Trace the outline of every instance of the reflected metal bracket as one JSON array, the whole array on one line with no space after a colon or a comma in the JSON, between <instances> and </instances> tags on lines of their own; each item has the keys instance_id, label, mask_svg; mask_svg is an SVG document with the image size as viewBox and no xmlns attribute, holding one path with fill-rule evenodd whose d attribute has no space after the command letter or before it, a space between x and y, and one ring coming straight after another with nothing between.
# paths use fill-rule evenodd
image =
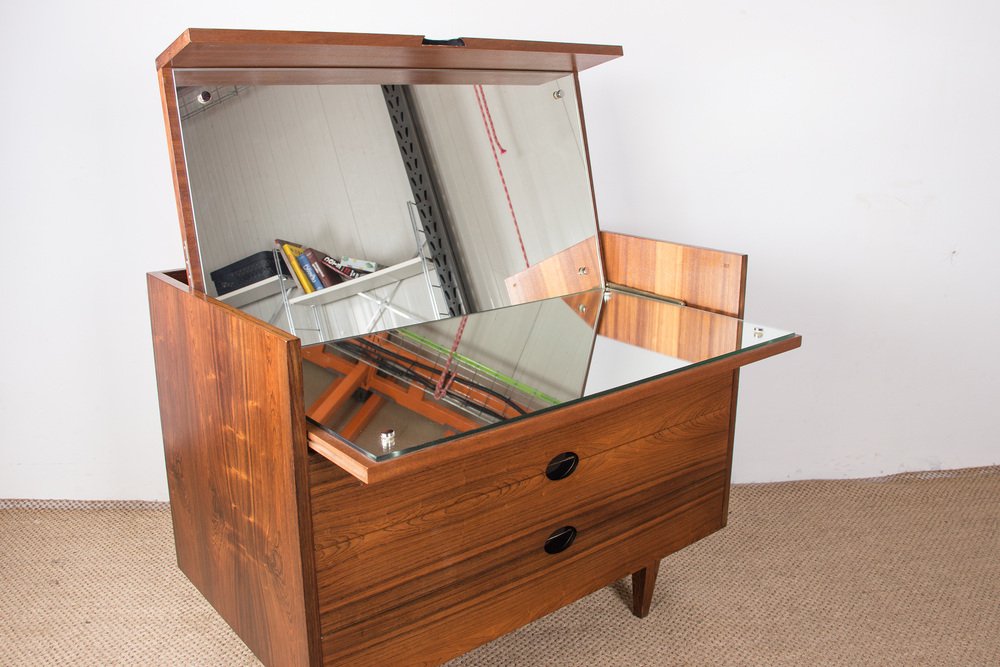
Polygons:
<instances>
[{"instance_id":1,"label":"reflected metal bracket","mask_svg":"<svg viewBox=\"0 0 1000 667\"><path fill-rule=\"evenodd\" d=\"M604 300L607 301L613 292L620 292L646 298L669 303L679 306L686 307L688 304L683 300L677 298L666 296L640 289L613 283L608 283L605 289L605 295Z\"/></svg>"},{"instance_id":2,"label":"reflected metal bracket","mask_svg":"<svg viewBox=\"0 0 1000 667\"><path fill-rule=\"evenodd\" d=\"M436 268L449 314L455 316L470 312L471 305L463 288L463 282L450 239L445 213L438 197L432 172L423 145L407 86L403 85L381 85L390 119L417 210L430 254Z\"/></svg>"}]
</instances>

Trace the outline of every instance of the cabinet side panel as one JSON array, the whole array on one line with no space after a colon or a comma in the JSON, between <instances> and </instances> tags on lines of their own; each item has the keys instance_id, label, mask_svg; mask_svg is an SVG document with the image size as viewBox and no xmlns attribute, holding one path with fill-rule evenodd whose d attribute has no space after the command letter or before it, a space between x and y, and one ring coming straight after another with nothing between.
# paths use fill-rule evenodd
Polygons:
<instances>
[{"instance_id":1,"label":"cabinet side panel","mask_svg":"<svg viewBox=\"0 0 1000 667\"><path fill-rule=\"evenodd\" d=\"M681 300L693 307L739 318L743 318L747 256L743 255L602 231L601 236L606 282Z\"/></svg>"},{"instance_id":2,"label":"cabinet side panel","mask_svg":"<svg viewBox=\"0 0 1000 667\"><path fill-rule=\"evenodd\" d=\"M150 275L148 281L159 402L178 565L265 665L307 665L319 655L310 645L318 640L307 495L305 491L305 440L298 341L213 301L164 276Z\"/></svg>"}]
</instances>

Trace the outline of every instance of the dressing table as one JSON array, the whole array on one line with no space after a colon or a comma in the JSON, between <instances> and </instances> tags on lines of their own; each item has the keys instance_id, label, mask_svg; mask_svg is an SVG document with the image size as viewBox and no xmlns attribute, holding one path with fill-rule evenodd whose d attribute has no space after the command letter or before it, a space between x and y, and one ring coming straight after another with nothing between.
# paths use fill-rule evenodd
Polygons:
<instances>
[{"instance_id":1,"label":"dressing table","mask_svg":"<svg viewBox=\"0 0 1000 667\"><path fill-rule=\"evenodd\" d=\"M621 55L620 47L478 39L434 41L415 36L191 29L156 59L187 268L147 275L165 457L179 566L255 654L267 665L438 665L631 574L635 616L647 615L660 559L725 526L740 366L799 347L799 335L743 322L746 256L599 231L594 204L578 73ZM331 259L349 257L378 263L350 279L309 285L274 240L315 249ZM248 256L261 256L268 274L238 287L211 279Z\"/></svg>"}]
</instances>

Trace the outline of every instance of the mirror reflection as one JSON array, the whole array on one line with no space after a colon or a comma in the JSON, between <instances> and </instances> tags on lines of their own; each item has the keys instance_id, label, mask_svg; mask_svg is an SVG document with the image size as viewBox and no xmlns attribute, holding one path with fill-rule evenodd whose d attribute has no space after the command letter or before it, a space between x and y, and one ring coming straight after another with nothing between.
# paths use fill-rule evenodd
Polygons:
<instances>
[{"instance_id":1,"label":"mirror reflection","mask_svg":"<svg viewBox=\"0 0 1000 667\"><path fill-rule=\"evenodd\" d=\"M737 319L626 292L596 290L304 347L307 418L330 434L347 442L373 460L383 460L464 434L740 351L779 340L791 333L744 323Z\"/></svg>"},{"instance_id":2,"label":"mirror reflection","mask_svg":"<svg viewBox=\"0 0 1000 667\"><path fill-rule=\"evenodd\" d=\"M574 80L568 77L536 85L202 85L178 87L183 140L202 267L208 293L299 335L307 344L465 314L477 313L544 296L574 293L600 285L595 216Z\"/></svg>"}]
</instances>

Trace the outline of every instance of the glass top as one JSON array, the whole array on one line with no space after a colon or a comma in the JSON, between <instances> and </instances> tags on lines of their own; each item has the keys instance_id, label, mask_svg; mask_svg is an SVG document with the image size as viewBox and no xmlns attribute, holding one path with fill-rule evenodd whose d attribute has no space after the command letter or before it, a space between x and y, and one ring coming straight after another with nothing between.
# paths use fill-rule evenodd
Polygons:
<instances>
[{"instance_id":1,"label":"glass top","mask_svg":"<svg viewBox=\"0 0 1000 667\"><path fill-rule=\"evenodd\" d=\"M308 420L375 461L385 460L536 413L669 374L683 368L786 339L793 333L628 292L596 289L590 291L303 347L306 413Z\"/></svg>"}]
</instances>

